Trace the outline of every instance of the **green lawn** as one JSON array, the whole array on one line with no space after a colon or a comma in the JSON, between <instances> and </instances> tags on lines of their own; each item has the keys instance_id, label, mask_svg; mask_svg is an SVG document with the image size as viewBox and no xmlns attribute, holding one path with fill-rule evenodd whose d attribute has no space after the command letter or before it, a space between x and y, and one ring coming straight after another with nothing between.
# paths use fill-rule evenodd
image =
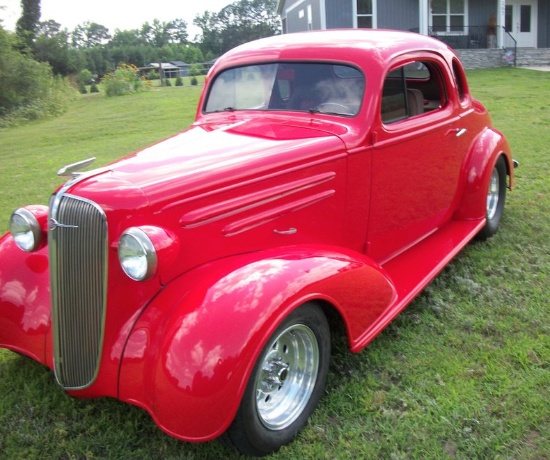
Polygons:
<instances>
[{"instance_id":1,"label":"green lawn","mask_svg":"<svg viewBox=\"0 0 550 460\"><path fill-rule=\"evenodd\" d=\"M489 108L496 126L507 135L519 164L514 191L509 194L500 233L485 243L472 243L365 351L351 356L341 344L335 351L326 393L310 423L294 443L269 458L280 459L301 458L462 459L550 459L550 308L550 73L508 68L468 72L473 94ZM193 444L179 442L162 433L143 410L110 399L80 400L70 398L57 386L48 370L26 358L0 350L0 459L79 459L84 458L153 459L237 458L217 443ZM199 89L187 86L163 88L147 93L117 98L88 95L79 100L61 117L28 126L0 131L0 230L6 230L10 212L18 206L33 203L46 204L53 188L61 182L55 173L62 165L96 155L98 166L180 130L192 121Z\"/></svg>"}]
</instances>

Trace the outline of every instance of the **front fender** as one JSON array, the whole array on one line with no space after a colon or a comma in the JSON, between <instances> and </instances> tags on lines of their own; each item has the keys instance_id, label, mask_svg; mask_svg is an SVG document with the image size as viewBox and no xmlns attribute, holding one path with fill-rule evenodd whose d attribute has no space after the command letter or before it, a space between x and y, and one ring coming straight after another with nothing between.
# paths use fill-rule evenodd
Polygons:
<instances>
[{"instance_id":1,"label":"front fender","mask_svg":"<svg viewBox=\"0 0 550 460\"><path fill-rule=\"evenodd\" d=\"M486 216L486 204L487 192L492 171L498 159L501 154L505 155L509 177L509 186L511 189L513 182L513 168L510 148L503 134L493 128L486 128L483 132L479 134L475 140L465 163L462 174L464 179L460 182L465 184L459 206L455 214L455 218L459 220L471 220L484 219Z\"/></svg>"},{"instance_id":2,"label":"front fender","mask_svg":"<svg viewBox=\"0 0 550 460\"><path fill-rule=\"evenodd\" d=\"M49 276L47 246L33 253L26 253L17 247L11 235L9 233L0 238L0 346L24 354L45 365L52 366L50 340L51 336Z\"/></svg>"},{"instance_id":3,"label":"front fender","mask_svg":"<svg viewBox=\"0 0 550 460\"><path fill-rule=\"evenodd\" d=\"M165 288L150 304L136 323L126 345L120 373L120 398L145 408L163 430L178 438L191 441L207 441L222 434L233 420L253 366L263 346L281 321L296 307L307 301L316 299L331 303L339 312L346 325L351 348L355 346L363 333L391 303L395 296L394 288L378 266L360 254L319 247L302 247L236 256L207 264L180 277Z\"/></svg>"}]
</instances>

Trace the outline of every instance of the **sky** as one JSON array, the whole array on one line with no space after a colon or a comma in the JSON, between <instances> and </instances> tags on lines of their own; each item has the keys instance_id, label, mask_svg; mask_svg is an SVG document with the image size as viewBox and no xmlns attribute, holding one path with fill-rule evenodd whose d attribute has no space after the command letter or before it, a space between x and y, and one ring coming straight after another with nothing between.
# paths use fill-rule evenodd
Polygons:
<instances>
[{"instance_id":1,"label":"sky","mask_svg":"<svg viewBox=\"0 0 550 460\"><path fill-rule=\"evenodd\" d=\"M225 6L234 2L230 0L175 0L165 2L145 0L141 2L134 0L94 0L90 2L84 2L77 0L41 0L41 21L52 19L71 31L78 25L87 21L97 23L108 28L111 35L118 29L123 30L138 29L146 22L152 23L155 18L164 23L174 19L184 19L188 25L189 38L193 39L201 30L193 26L193 20L197 14L202 15L205 11L218 12ZM14 31L16 22L21 15L20 0L0 0L0 13L1 24L6 30Z\"/></svg>"}]
</instances>

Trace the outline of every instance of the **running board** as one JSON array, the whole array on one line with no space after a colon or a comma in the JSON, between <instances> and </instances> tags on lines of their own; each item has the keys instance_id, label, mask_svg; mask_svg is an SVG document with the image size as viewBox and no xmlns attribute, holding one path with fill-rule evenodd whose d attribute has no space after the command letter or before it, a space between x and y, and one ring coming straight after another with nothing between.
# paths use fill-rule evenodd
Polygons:
<instances>
[{"instance_id":1,"label":"running board","mask_svg":"<svg viewBox=\"0 0 550 460\"><path fill-rule=\"evenodd\" d=\"M393 302L379 319L353 344L352 351L359 351L367 345L412 301L477 234L485 224L485 219L472 221L452 221L412 247L385 263L382 267L395 288L396 295Z\"/></svg>"}]
</instances>

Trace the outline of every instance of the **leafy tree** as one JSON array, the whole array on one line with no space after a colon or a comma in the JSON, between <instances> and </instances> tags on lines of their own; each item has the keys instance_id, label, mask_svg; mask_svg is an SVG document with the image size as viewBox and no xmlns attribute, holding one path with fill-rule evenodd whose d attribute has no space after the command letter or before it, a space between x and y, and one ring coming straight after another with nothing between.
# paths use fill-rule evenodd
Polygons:
<instances>
[{"instance_id":1,"label":"leafy tree","mask_svg":"<svg viewBox=\"0 0 550 460\"><path fill-rule=\"evenodd\" d=\"M0 27L0 88L0 127L18 123L18 120L32 120L62 112L68 100L74 92L63 79L53 78L50 66L45 63L40 63L17 50L15 37Z\"/></svg>"},{"instance_id":2,"label":"leafy tree","mask_svg":"<svg viewBox=\"0 0 550 460\"><path fill-rule=\"evenodd\" d=\"M109 42L108 46L113 47L128 47L137 46L141 45L145 43L138 29L126 30L122 30L116 29L113 38Z\"/></svg>"},{"instance_id":3,"label":"leafy tree","mask_svg":"<svg viewBox=\"0 0 550 460\"><path fill-rule=\"evenodd\" d=\"M187 25L186 21L179 19L167 22L162 22L157 19L155 19L152 24L145 22L139 32L143 42L157 48L161 48L169 44L188 44L188 38Z\"/></svg>"},{"instance_id":4,"label":"leafy tree","mask_svg":"<svg viewBox=\"0 0 550 460\"><path fill-rule=\"evenodd\" d=\"M111 35L109 33L109 29L102 25L92 22L87 21L77 26L72 33L72 45L78 48L89 48L106 44L111 39Z\"/></svg>"},{"instance_id":5,"label":"leafy tree","mask_svg":"<svg viewBox=\"0 0 550 460\"><path fill-rule=\"evenodd\" d=\"M69 33L67 29L61 29L61 25L53 20L44 21L39 23L34 44L34 50L35 58L39 61L49 63L54 73L60 75L68 75L77 71L77 67L71 57L69 41Z\"/></svg>"},{"instance_id":6,"label":"leafy tree","mask_svg":"<svg viewBox=\"0 0 550 460\"><path fill-rule=\"evenodd\" d=\"M196 16L193 23L202 30L202 38L201 49L210 57L218 56L222 53L234 47L252 40L278 34L280 33L280 22L276 10L277 0L239 0L227 6L217 13L205 11L202 16Z\"/></svg>"},{"instance_id":7,"label":"leafy tree","mask_svg":"<svg viewBox=\"0 0 550 460\"><path fill-rule=\"evenodd\" d=\"M170 35L170 39L171 43L184 44L188 44L188 39L187 22L181 19L175 19L169 23L168 31Z\"/></svg>"},{"instance_id":8,"label":"leafy tree","mask_svg":"<svg viewBox=\"0 0 550 460\"><path fill-rule=\"evenodd\" d=\"M33 44L40 18L41 13L40 0L21 0L22 13L16 24L16 34L29 51L33 49Z\"/></svg>"}]
</instances>

